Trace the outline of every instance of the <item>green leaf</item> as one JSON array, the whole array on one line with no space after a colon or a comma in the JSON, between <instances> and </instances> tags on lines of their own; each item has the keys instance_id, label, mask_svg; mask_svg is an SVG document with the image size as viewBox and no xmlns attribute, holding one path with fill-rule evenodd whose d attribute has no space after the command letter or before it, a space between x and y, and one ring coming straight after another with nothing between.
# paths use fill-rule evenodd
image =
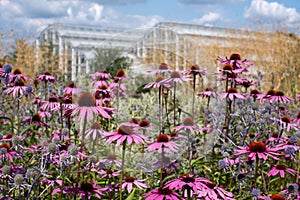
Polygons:
<instances>
[{"instance_id":1,"label":"green leaf","mask_svg":"<svg viewBox=\"0 0 300 200\"><path fill-rule=\"evenodd\" d=\"M27 126L21 133L20 135L24 135L24 134L32 129L32 127L31 126Z\"/></svg>"},{"instance_id":2,"label":"green leaf","mask_svg":"<svg viewBox=\"0 0 300 200\"><path fill-rule=\"evenodd\" d=\"M198 157L197 159L193 159L191 162L192 167L197 161L204 159L203 158L203 157Z\"/></svg>"},{"instance_id":3,"label":"green leaf","mask_svg":"<svg viewBox=\"0 0 300 200\"><path fill-rule=\"evenodd\" d=\"M273 178L269 183L270 183L280 180L278 179L282 179L279 177L275 177L277 178Z\"/></svg>"},{"instance_id":4,"label":"green leaf","mask_svg":"<svg viewBox=\"0 0 300 200\"><path fill-rule=\"evenodd\" d=\"M163 182L165 182L175 177L175 174L171 174L173 175L168 176L163 179Z\"/></svg>"},{"instance_id":5,"label":"green leaf","mask_svg":"<svg viewBox=\"0 0 300 200\"><path fill-rule=\"evenodd\" d=\"M205 170L210 172L211 174L212 170L210 168L205 165L203 165L203 167Z\"/></svg>"},{"instance_id":6,"label":"green leaf","mask_svg":"<svg viewBox=\"0 0 300 200\"><path fill-rule=\"evenodd\" d=\"M136 188L134 188L130 195L125 199L128 200L133 200L134 199L134 195Z\"/></svg>"},{"instance_id":7,"label":"green leaf","mask_svg":"<svg viewBox=\"0 0 300 200\"><path fill-rule=\"evenodd\" d=\"M10 121L11 123L12 119L8 117L0 116L0 119L5 119Z\"/></svg>"}]
</instances>

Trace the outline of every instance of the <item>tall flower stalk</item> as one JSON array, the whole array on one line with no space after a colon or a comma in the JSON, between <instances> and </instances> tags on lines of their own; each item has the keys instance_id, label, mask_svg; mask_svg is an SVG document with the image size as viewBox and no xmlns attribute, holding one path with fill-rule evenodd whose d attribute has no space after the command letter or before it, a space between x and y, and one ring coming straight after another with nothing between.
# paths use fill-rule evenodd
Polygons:
<instances>
[{"instance_id":1,"label":"tall flower stalk","mask_svg":"<svg viewBox=\"0 0 300 200\"><path fill-rule=\"evenodd\" d=\"M168 78L162 81L162 83L167 83L171 85L173 85L173 93L174 91L173 98L173 108L174 114L173 112L174 122L174 127L176 124L176 83L180 83L190 81L191 79L182 74L178 71L172 71L170 75L170 78Z\"/></svg>"},{"instance_id":2,"label":"tall flower stalk","mask_svg":"<svg viewBox=\"0 0 300 200\"><path fill-rule=\"evenodd\" d=\"M184 69L183 74L190 75L192 76L193 84L193 90L192 107L192 116L194 120L195 116L195 99L196 83L197 79L196 78L198 74L200 78L201 77L205 75L206 74L206 70L200 70L200 69L199 65L195 64L194 64L189 67L189 70L185 70Z\"/></svg>"},{"instance_id":3,"label":"tall flower stalk","mask_svg":"<svg viewBox=\"0 0 300 200\"><path fill-rule=\"evenodd\" d=\"M126 142L127 141L123 142L122 149L122 162L121 169L120 182L119 195L119 199L122 200L122 187L124 175L124 170L125 154L126 146Z\"/></svg>"}]
</instances>

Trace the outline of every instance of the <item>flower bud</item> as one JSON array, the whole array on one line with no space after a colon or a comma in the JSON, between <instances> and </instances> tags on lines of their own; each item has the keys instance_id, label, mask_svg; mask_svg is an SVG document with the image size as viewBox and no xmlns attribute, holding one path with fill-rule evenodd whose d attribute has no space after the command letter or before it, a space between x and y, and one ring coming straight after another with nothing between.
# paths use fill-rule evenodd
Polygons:
<instances>
[{"instance_id":1,"label":"flower bud","mask_svg":"<svg viewBox=\"0 0 300 200\"><path fill-rule=\"evenodd\" d=\"M56 149L57 148L55 143L51 143L48 145L48 149L49 153L55 153Z\"/></svg>"},{"instance_id":2,"label":"flower bud","mask_svg":"<svg viewBox=\"0 0 300 200\"><path fill-rule=\"evenodd\" d=\"M20 174L16 174L14 178L14 183L17 185L21 185L23 182L23 176Z\"/></svg>"}]
</instances>

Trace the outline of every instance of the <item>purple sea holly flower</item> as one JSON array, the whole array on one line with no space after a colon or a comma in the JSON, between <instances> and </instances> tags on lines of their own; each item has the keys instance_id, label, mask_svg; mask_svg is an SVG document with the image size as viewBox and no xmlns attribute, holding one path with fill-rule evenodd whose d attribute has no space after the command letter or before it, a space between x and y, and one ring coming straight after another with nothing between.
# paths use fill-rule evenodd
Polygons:
<instances>
[{"instance_id":1,"label":"purple sea holly flower","mask_svg":"<svg viewBox=\"0 0 300 200\"><path fill-rule=\"evenodd\" d=\"M11 72L13 68L11 64L7 63L3 65L3 68L1 68L0 73L0 77L4 78L8 77Z\"/></svg>"}]
</instances>

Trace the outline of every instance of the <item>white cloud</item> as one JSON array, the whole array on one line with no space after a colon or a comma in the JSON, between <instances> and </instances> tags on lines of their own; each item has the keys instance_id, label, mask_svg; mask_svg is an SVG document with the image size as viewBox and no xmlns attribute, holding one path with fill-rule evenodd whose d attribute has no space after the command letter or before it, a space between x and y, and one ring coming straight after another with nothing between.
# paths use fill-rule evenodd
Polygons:
<instances>
[{"instance_id":1,"label":"white cloud","mask_svg":"<svg viewBox=\"0 0 300 200\"><path fill-rule=\"evenodd\" d=\"M245 10L244 16L246 19L250 19L255 20L260 19L268 21L278 21L285 22L290 25L295 23L299 23L300 19L300 15L296 10L295 8L288 8L283 5L276 2L268 2L265 0L252 0L250 7Z\"/></svg>"},{"instance_id":2,"label":"white cloud","mask_svg":"<svg viewBox=\"0 0 300 200\"><path fill-rule=\"evenodd\" d=\"M237 3L245 1L246 0L180 0L180 2L187 4L217 4L232 3Z\"/></svg>"},{"instance_id":3,"label":"white cloud","mask_svg":"<svg viewBox=\"0 0 300 200\"><path fill-rule=\"evenodd\" d=\"M137 26L135 27L140 28L147 28L152 27L156 24L162 21L163 21L163 17L156 15L150 16L134 15L129 15L128 17L130 21L133 21L135 22ZM131 20L130 19L131 17Z\"/></svg>"},{"instance_id":4,"label":"white cloud","mask_svg":"<svg viewBox=\"0 0 300 200\"><path fill-rule=\"evenodd\" d=\"M94 15L94 21L98 21L100 20L103 9L103 6L96 4L95 4L90 8L88 9L90 10L88 10L93 17Z\"/></svg>"},{"instance_id":5,"label":"white cloud","mask_svg":"<svg viewBox=\"0 0 300 200\"><path fill-rule=\"evenodd\" d=\"M211 12L210 12L206 14L201 17L202 18L197 19L193 19L193 22L198 24L209 25L212 23L217 21L220 20L221 17L219 13Z\"/></svg>"},{"instance_id":6,"label":"white cloud","mask_svg":"<svg viewBox=\"0 0 300 200\"><path fill-rule=\"evenodd\" d=\"M86 3L84 4L76 5L78 4L73 5L69 6L71 7L66 8L66 13L68 14L61 19L59 20L58 18L58 21L60 21L63 23L73 23L88 24L93 25L91 24L96 24L102 21L101 20L101 19L104 7L101 5L93 3Z\"/></svg>"},{"instance_id":7,"label":"white cloud","mask_svg":"<svg viewBox=\"0 0 300 200\"><path fill-rule=\"evenodd\" d=\"M51 0L53 1L41 0L30 0L30 4L28 1L20 0L9 1L7 0L0 0L0 10L1 16L0 27L7 27L8 24L14 29L18 29L23 31L23 35L30 35L35 34L45 28L48 24L55 23L89 24L90 25L100 24L102 19L102 14L105 6L95 3L91 2L75 1L59 1Z\"/></svg>"}]
</instances>

